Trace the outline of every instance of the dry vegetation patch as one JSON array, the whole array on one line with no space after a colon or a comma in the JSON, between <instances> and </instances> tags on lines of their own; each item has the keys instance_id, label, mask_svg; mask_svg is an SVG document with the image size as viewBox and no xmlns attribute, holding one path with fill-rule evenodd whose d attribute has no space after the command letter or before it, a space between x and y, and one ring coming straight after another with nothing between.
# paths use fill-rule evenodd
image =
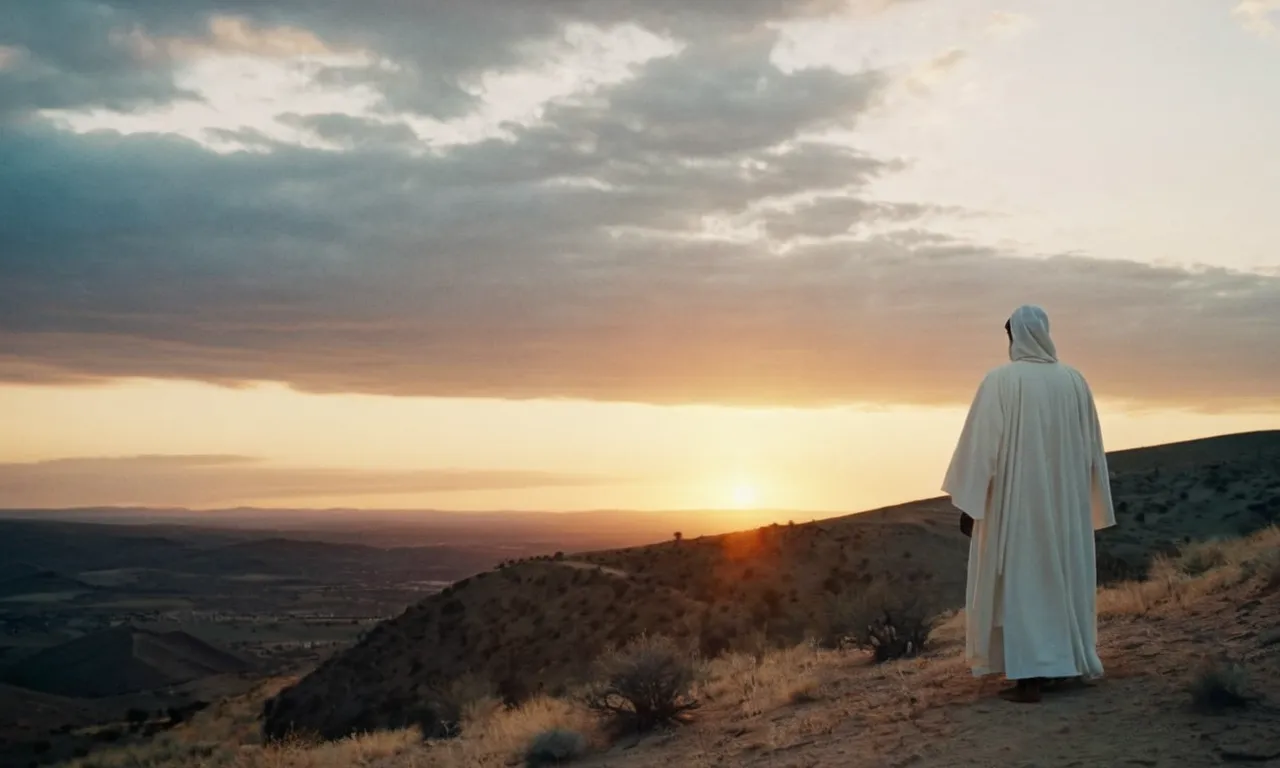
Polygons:
<instances>
[{"instance_id":1,"label":"dry vegetation patch","mask_svg":"<svg viewBox=\"0 0 1280 768\"><path fill-rule=\"evenodd\" d=\"M686 722L699 703L692 691L695 680L695 660L691 652L681 649L671 638L643 636L620 649L606 653L598 662L598 679L587 687L582 699L588 708L607 719L613 730L647 732L661 725L674 725Z\"/></svg>"},{"instance_id":2,"label":"dry vegetation patch","mask_svg":"<svg viewBox=\"0 0 1280 768\"><path fill-rule=\"evenodd\" d=\"M1224 659L1208 658L1195 670L1187 686L1193 708L1199 712L1209 714L1218 714L1226 710L1246 707L1255 702L1257 698L1248 692L1248 674L1244 667L1237 663Z\"/></svg>"}]
</instances>

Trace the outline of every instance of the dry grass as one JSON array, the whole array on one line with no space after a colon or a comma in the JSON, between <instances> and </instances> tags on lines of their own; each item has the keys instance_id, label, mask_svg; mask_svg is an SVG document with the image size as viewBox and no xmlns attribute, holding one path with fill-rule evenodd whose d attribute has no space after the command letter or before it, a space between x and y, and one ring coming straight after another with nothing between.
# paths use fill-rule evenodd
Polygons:
<instances>
[{"instance_id":1,"label":"dry grass","mask_svg":"<svg viewBox=\"0 0 1280 768\"><path fill-rule=\"evenodd\" d=\"M587 748L600 743L595 721L589 712L574 703L548 697L538 697L517 708L493 707L465 720L459 738L430 744L431 765L443 768L486 768L509 765L525 758L534 741L549 731L570 731L583 735Z\"/></svg>"},{"instance_id":2,"label":"dry grass","mask_svg":"<svg viewBox=\"0 0 1280 768\"><path fill-rule=\"evenodd\" d=\"M1098 597L1098 613L1100 618L1111 619L1142 616L1171 606L1176 607L1249 581L1259 580L1263 589L1274 589L1280 582L1280 528L1271 527L1241 539L1204 542L1190 545L1173 557L1159 557L1151 565L1147 579L1122 583L1100 591Z\"/></svg>"},{"instance_id":3,"label":"dry grass","mask_svg":"<svg viewBox=\"0 0 1280 768\"><path fill-rule=\"evenodd\" d=\"M757 657L745 654L732 654L713 661L707 666L703 688L707 700L730 704L740 717L753 717L786 705L807 703L822 697L819 669L833 661L836 653L817 649L810 645L802 645Z\"/></svg>"},{"instance_id":4,"label":"dry grass","mask_svg":"<svg viewBox=\"0 0 1280 768\"><path fill-rule=\"evenodd\" d=\"M421 752L422 739L418 732L410 730L374 733L323 744L283 743L263 747L251 745L221 744L204 741L190 741L170 735L162 736L147 744L100 753L68 764L69 768L245 768L352 768L377 765Z\"/></svg>"}]
</instances>

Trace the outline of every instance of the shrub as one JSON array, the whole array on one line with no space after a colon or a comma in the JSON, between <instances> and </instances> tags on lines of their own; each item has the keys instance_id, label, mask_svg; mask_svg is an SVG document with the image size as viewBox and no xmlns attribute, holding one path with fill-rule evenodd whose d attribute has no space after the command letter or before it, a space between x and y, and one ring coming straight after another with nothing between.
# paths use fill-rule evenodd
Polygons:
<instances>
[{"instance_id":1,"label":"shrub","mask_svg":"<svg viewBox=\"0 0 1280 768\"><path fill-rule=\"evenodd\" d=\"M867 627L865 643L872 650L876 661L880 662L917 656L925 649L932 626L932 621L919 611L902 609L895 612L886 608L881 616L873 620Z\"/></svg>"},{"instance_id":2,"label":"shrub","mask_svg":"<svg viewBox=\"0 0 1280 768\"><path fill-rule=\"evenodd\" d=\"M642 732L648 731L660 725L682 723L698 705L691 692L695 677L694 664L689 654L682 652L671 639L659 636L641 636L619 650L608 653L598 661L599 678L585 693L584 702L590 710L614 720L616 725Z\"/></svg>"},{"instance_id":3,"label":"shrub","mask_svg":"<svg viewBox=\"0 0 1280 768\"><path fill-rule=\"evenodd\" d=\"M1180 559L1181 568L1190 576L1198 576L1216 568L1226 565L1228 561L1223 545L1219 542L1209 541L1195 544L1185 548Z\"/></svg>"},{"instance_id":4,"label":"shrub","mask_svg":"<svg viewBox=\"0 0 1280 768\"><path fill-rule=\"evenodd\" d=\"M421 701L407 723L417 726L428 737L455 736L459 733L463 720L477 707L484 706L493 697L495 687L485 678L471 674L464 674L442 686L432 689L428 695L424 707Z\"/></svg>"},{"instance_id":5,"label":"shrub","mask_svg":"<svg viewBox=\"0 0 1280 768\"><path fill-rule=\"evenodd\" d=\"M871 651L877 663L917 656L926 649L935 618L916 590L902 586L896 591L882 584L871 587L859 595L832 601L826 632L818 639L826 647L854 647Z\"/></svg>"},{"instance_id":6,"label":"shrub","mask_svg":"<svg viewBox=\"0 0 1280 768\"><path fill-rule=\"evenodd\" d=\"M1187 688L1194 709L1200 712L1212 714L1219 713L1229 709L1247 707L1254 699L1246 693L1247 677L1244 669L1239 664L1208 658L1194 673Z\"/></svg>"},{"instance_id":7,"label":"shrub","mask_svg":"<svg viewBox=\"0 0 1280 768\"><path fill-rule=\"evenodd\" d=\"M539 768L566 764L585 755L587 750L587 739L579 732L564 728L556 728L538 733L531 741L524 753L524 763L527 768Z\"/></svg>"}]
</instances>

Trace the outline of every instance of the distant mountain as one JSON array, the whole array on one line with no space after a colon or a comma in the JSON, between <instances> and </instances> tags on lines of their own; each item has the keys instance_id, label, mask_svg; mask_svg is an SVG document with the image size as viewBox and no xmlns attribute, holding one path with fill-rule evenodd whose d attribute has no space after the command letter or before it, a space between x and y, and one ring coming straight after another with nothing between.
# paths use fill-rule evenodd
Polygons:
<instances>
[{"instance_id":1,"label":"distant mountain","mask_svg":"<svg viewBox=\"0 0 1280 768\"><path fill-rule=\"evenodd\" d=\"M79 638L41 651L27 658L3 675L5 682L31 690L71 698L101 698L173 686L213 676L246 672L252 668L248 661L181 631L159 633L126 627L118 627Z\"/></svg>"},{"instance_id":2,"label":"distant mountain","mask_svg":"<svg viewBox=\"0 0 1280 768\"><path fill-rule=\"evenodd\" d=\"M17 577L0 579L0 598L37 594L45 594L92 591L96 588L78 579L53 571L43 571L37 570Z\"/></svg>"},{"instance_id":3,"label":"distant mountain","mask_svg":"<svg viewBox=\"0 0 1280 768\"><path fill-rule=\"evenodd\" d=\"M745 532L518 563L456 583L376 627L361 643L336 656L271 701L264 712L264 732L272 737L300 731L336 738L356 731L417 724L430 731L440 725L434 709L450 686L476 680L515 701L542 690L554 694L583 679L591 661L609 646L646 632L681 637L707 654L799 641L805 634L822 632L835 606L874 590L916 601L930 609L957 608L963 603L967 540L958 532L957 512L944 497L869 512L793 526L772 526ZM1152 556L1191 540L1243 534L1280 521L1280 431L1215 438L1112 454L1112 483L1120 525L1098 536L1100 578L1105 581L1141 576Z\"/></svg>"},{"instance_id":4,"label":"distant mountain","mask_svg":"<svg viewBox=\"0 0 1280 768\"><path fill-rule=\"evenodd\" d=\"M392 510L234 509L199 511L181 509L107 508L62 509L0 509L0 520L101 524L111 524L122 527L145 527L157 535L180 537L183 531L221 531L223 535L260 536L271 531L292 540L311 540L338 543L359 543L382 547L435 546L506 546L521 550L537 545L576 549L621 547L664 539L677 527L690 536L715 533L756 524L790 519L814 519L813 512L700 510L654 511L603 510L567 513L522 511L450 512L431 510Z\"/></svg>"}]
</instances>

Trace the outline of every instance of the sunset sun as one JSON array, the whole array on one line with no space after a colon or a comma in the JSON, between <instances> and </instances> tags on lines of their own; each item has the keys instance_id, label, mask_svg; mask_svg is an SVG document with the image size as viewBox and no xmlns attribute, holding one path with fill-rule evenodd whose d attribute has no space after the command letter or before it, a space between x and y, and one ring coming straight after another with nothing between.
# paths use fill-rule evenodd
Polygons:
<instances>
[{"instance_id":1,"label":"sunset sun","mask_svg":"<svg viewBox=\"0 0 1280 768\"><path fill-rule=\"evenodd\" d=\"M731 498L733 506L738 509L747 509L756 507L759 502L759 493L757 487L753 484L749 482L738 482L732 487Z\"/></svg>"}]
</instances>

